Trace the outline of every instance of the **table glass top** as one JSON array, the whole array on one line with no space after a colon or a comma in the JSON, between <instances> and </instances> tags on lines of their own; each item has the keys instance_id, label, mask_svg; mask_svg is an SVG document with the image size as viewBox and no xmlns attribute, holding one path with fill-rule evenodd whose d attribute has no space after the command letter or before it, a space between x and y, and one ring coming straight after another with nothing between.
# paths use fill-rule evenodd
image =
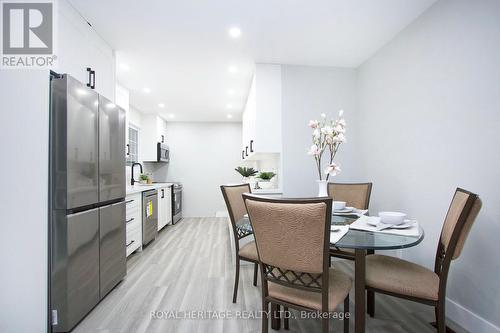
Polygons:
<instances>
[{"instance_id":1,"label":"table glass top","mask_svg":"<svg viewBox=\"0 0 500 333\"><path fill-rule=\"evenodd\" d=\"M420 243L424 237L424 230L419 226L419 236L417 237L396 235L392 234L351 229L335 244L331 244L332 248L364 249L383 250L400 249L414 246ZM354 216L347 216L333 215L331 223L333 225L343 225L350 224L355 221L358 217ZM236 223L236 228L246 233L252 233L252 228L248 218L245 217Z\"/></svg>"}]
</instances>

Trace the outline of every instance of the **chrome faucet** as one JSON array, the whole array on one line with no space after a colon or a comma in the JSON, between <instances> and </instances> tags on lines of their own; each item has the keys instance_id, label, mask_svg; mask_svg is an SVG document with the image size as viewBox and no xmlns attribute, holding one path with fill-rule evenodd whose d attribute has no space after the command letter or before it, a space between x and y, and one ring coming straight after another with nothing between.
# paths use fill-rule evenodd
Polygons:
<instances>
[{"instance_id":1,"label":"chrome faucet","mask_svg":"<svg viewBox=\"0 0 500 333\"><path fill-rule=\"evenodd\" d=\"M133 186L136 181L134 178L134 167L137 165L141 166L140 167L140 171L142 175L143 171L143 168L141 163L138 163L136 162L132 164L131 169L131 182L130 182L132 186Z\"/></svg>"}]
</instances>

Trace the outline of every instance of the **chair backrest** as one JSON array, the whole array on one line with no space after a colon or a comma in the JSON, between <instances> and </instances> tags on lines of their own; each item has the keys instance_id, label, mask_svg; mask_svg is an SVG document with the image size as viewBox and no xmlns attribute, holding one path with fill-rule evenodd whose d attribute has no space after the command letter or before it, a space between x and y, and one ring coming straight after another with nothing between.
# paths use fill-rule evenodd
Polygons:
<instances>
[{"instance_id":1,"label":"chair backrest","mask_svg":"<svg viewBox=\"0 0 500 333\"><path fill-rule=\"evenodd\" d=\"M474 222L481 208L482 203L479 197L475 194L457 187L450 205L442 228L440 239L440 244L442 247L442 254L447 254L451 255L451 259L455 259L459 257L463 248L465 241Z\"/></svg>"},{"instance_id":2,"label":"chair backrest","mask_svg":"<svg viewBox=\"0 0 500 333\"><path fill-rule=\"evenodd\" d=\"M251 234L250 232L238 233L236 226L236 222L242 219L246 213L246 209L244 201L242 195L245 193L251 193L251 188L249 184L245 183L246 184L228 185L222 185L220 186L228 211L233 230L233 233L235 238L237 249L239 248L237 241L242 238Z\"/></svg>"},{"instance_id":3,"label":"chair backrest","mask_svg":"<svg viewBox=\"0 0 500 333\"><path fill-rule=\"evenodd\" d=\"M321 292L323 287L328 288L328 279L329 243L332 203L332 198L312 199L272 199L247 195L243 195L253 230L262 271L262 275L265 280L296 288L311 290Z\"/></svg>"},{"instance_id":4,"label":"chair backrest","mask_svg":"<svg viewBox=\"0 0 500 333\"><path fill-rule=\"evenodd\" d=\"M328 193L330 197L337 201L345 201L347 206L354 207L360 209L369 209L369 204L372 186L372 183L328 183Z\"/></svg>"}]
</instances>

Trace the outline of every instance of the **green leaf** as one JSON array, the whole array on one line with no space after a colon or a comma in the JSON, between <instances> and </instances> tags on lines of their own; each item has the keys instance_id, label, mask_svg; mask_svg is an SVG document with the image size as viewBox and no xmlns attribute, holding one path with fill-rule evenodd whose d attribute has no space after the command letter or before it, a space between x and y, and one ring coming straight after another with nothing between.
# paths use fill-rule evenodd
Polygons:
<instances>
[{"instance_id":1,"label":"green leaf","mask_svg":"<svg viewBox=\"0 0 500 333\"><path fill-rule=\"evenodd\" d=\"M240 175L244 177L248 177L255 176L258 172L258 171L250 167L248 167L250 168L238 166L240 167L235 168L235 171L239 173Z\"/></svg>"}]
</instances>

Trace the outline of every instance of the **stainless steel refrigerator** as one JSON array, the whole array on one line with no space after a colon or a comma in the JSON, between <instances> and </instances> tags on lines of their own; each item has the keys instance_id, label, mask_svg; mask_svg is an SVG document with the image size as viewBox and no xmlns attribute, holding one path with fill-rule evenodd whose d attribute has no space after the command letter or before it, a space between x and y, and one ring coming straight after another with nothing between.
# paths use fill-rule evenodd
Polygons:
<instances>
[{"instance_id":1,"label":"stainless steel refrigerator","mask_svg":"<svg viewBox=\"0 0 500 333\"><path fill-rule=\"evenodd\" d=\"M50 278L50 314L51 328L53 332L68 332L126 275L125 178L125 111L70 76L65 74L51 76L50 117L50 206L49 226Z\"/></svg>"}]
</instances>

